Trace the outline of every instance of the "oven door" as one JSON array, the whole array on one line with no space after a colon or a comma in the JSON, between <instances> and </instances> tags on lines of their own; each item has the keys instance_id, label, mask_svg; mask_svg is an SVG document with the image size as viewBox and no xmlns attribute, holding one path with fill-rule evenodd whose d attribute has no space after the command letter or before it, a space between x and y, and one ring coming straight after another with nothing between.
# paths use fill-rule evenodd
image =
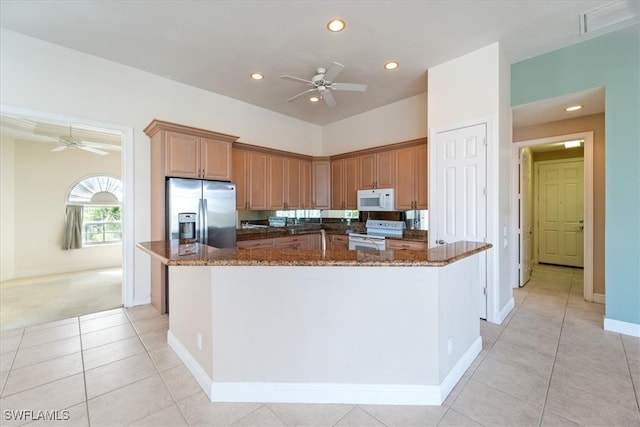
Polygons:
<instances>
[{"instance_id":1,"label":"oven door","mask_svg":"<svg viewBox=\"0 0 640 427\"><path fill-rule=\"evenodd\" d=\"M381 236L371 236L359 234L349 234L349 250L371 250L376 251L385 250L386 248L385 238Z\"/></svg>"}]
</instances>

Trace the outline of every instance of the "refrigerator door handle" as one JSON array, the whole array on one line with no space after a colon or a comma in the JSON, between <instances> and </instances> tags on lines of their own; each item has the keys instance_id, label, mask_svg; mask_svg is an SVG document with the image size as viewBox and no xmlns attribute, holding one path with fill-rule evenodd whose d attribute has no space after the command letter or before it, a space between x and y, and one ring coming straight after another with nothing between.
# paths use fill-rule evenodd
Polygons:
<instances>
[{"instance_id":1,"label":"refrigerator door handle","mask_svg":"<svg viewBox=\"0 0 640 427\"><path fill-rule=\"evenodd\" d=\"M208 217L207 219L208 210L207 199L203 199L203 210L202 219L204 239L203 244L208 244L209 237L208 234Z\"/></svg>"},{"instance_id":2,"label":"refrigerator door handle","mask_svg":"<svg viewBox=\"0 0 640 427\"><path fill-rule=\"evenodd\" d=\"M198 243L204 243L204 239L203 220L203 199L199 199L198 206L198 235L197 239Z\"/></svg>"}]
</instances>

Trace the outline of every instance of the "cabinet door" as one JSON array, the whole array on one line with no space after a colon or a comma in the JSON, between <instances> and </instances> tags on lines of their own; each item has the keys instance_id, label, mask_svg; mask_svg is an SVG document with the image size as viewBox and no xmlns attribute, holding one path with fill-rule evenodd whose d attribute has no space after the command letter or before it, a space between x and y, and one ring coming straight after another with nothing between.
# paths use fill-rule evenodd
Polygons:
<instances>
[{"instance_id":1,"label":"cabinet door","mask_svg":"<svg viewBox=\"0 0 640 427\"><path fill-rule=\"evenodd\" d=\"M321 161L316 161L312 162L312 208L317 209L329 209L331 201L331 170L330 161L326 160Z\"/></svg>"},{"instance_id":2,"label":"cabinet door","mask_svg":"<svg viewBox=\"0 0 640 427\"><path fill-rule=\"evenodd\" d=\"M301 188L303 184L302 182L301 159L286 158L286 171L285 175L286 179L285 192L286 190L285 205L285 209L297 209L301 208Z\"/></svg>"},{"instance_id":3,"label":"cabinet door","mask_svg":"<svg viewBox=\"0 0 640 427\"><path fill-rule=\"evenodd\" d=\"M312 206L312 161L300 160L300 209L310 209Z\"/></svg>"},{"instance_id":4,"label":"cabinet door","mask_svg":"<svg viewBox=\"0 0 640 427\"><path fill-rule=\"evenodd\" d=\"M200 149L199 142L200 138L174 132L166 131L165 158L165 175L171 177L177 177L200 178Z\"/></svg>"},{"instance_id":5,"label":"cabinet door","mask_svg":"<svg viewBox=\"0 0 640 427\"><path fill-rule=\"evenodd\" d=\"M419 146L415 147L415 164L416 168L415 179L415 190L416 194L415 197L417 209L428 209L428 154L427 143Z\"/></svg>"},{"instance_id":6,"label":"cabinet door","mask_svg":"<svg viewBox=\"0 0 640 427\"><path fill-rule=\"evenodd\" d=\"M279 209L285 209L285 158L280 156L276 156L268 155L268 187L269 191L268 202L268 209L274 210Z\"/></svg>"},{"instance_id":7,"label":"cabinet door","mask_svg":"<svg viewBox=\"0 0 640 427\"><path fill-rule=\"evenodd\" d=\"M256 239L258 240L253 240L237 241L237 249L263 249L267 248L271 249L275 248L275 239Z\"/></svg>"},{"instance_id":8,"label":"cabinet door","mask_svg":"<svg viewBox=\"0 0 640 427\"><path fill-rule=\"evenodd\" d=\"M236 208L239 210L243 210L248 209L249 198L248 197L248 186L247 177L248 173L247 168L247 161L248 153L243 150L234 149L232 159L233 159L232 172L233 170L232 179L236 186Z\"/></svg>"},{"instance_id":9,"label":"cabinet door","mask_svg":"<svg viewBox=\"0 0 640 427\"><path fill-rule=\"evenodd\" d=\"M214 180L230 180L231 176L232 162L231 143L222 141L217 141L212 139L200 138L200 166L202 170L202 178Z\"/></svg>"},{"instance_id":10,"label":"cabinet door","mask_svg":"<svg viewBox=\"0 0 640 427\"><path fill-rule=\"evenodd\" d=\"M393 150L386 151L376 154L376 180L375 182L376 188L393 188L395 184L395 164L394 160L395 156Z\"/></svg>"},{"instance_id":11,"label":"cabinet door","mask_svg":"<svg viewBox=\"0 0 640 427\"><path fill-rule=\"evenodd\" d=\"M310 234L309 237L309 249L314 250L318 250L322 249L321 239L321 235L322 234L319 233L315 234Z\"/></svg>"},{"instance_id":12,"label":"cabinet door","mask_svg":"<svg viewBox=\"0 0 640 427\"><path fill-rule=\"evenodd\" d=\"M428 247L426 242L412 241L405 240L387 239L387 249L400 250L424 250Z\"/></svg>"},{"instance_id":13,"label":"cabinet door","mask_svg":"<svg viewBox=\"0 0 640 427\"><path fill-rule=\"evenodd\" d=\"M358 156L344 159L344 201L346 209L357 209L357 193L360 174L359 171L360 160Z\"/></svg>"},{"instance_id":14,"label":"cabinet door","mask_svg":"<svg viewBox=\"0 0 640 427\"><path fill-rule=\"evenodd\" d=\"M267 166L267 155L262 153L252 152L248 152L247 164L248 198L248 208L254 210L267 210Z\"/></svg>"},{"instance_id":15,"label":"cabinet door","mask_svg":"<svg viewBox=\"0 0 640 427\"><path fill-rule=\"evenodd\" d=\"M405 210L414 209L415 195L414 187L415 173L414 162L415 150L413 146L396 150L395 156L396 166L395 207L399 210Z\"/></svg>"},{"instance_id":16,"label":"cabinet door","mask_svg":"<svg viewBox=\"0 0 640 427\"><path fill-rule=\"evenodd\" d=\"M345 205L344 190L345 186L344 179L344 159L331 161L331 209L344 209Z\"/></svg>"},{"instance_id":17,"label":"cabinet door","mask_svg":"<svg viewBox=\"0 0 640 427\"><path fill-rule=\"evenodd\" d=\"M309 249L309 238L308 234L303 236L285 237L276 239L276 249Z\"/></svg>"},{"instance_id":18,"label":"cabinet door","mask_svg":"<svg viewBox=\"0 0 640 427\"><path fill-rule=\"evenodd\" d=\"M359 189L371 189L375 188L376 176L375 178L376 172L375 173L376 163L375 154L359 155L360 176Z\"/></svg>"},{"instance_id":19,"label":"cabinet door","mask_svg":"<svg viewBox=\"0 0 640 427\"><path fill-rule=\"evenodd\" d=\"M348 236L340 235L331 235L330 241L331 243L331 250L348 250Z\"/></svg>"}]
</instances>

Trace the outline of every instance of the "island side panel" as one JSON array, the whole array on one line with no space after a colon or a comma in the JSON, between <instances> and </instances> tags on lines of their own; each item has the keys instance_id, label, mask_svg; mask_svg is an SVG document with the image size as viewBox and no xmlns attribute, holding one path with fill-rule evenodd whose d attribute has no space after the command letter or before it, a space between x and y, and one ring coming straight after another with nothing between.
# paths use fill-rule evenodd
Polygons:
<instances>
[{"instance_id":1,"label":"island side panel","mask_svg":"<svg viewBox=\"0 0 640 427\"><path fill-rule=\"evenodd\" d=\"M394 267L213 267L213 382L230 383L234 382L273 383L438 385L438 318L437 267L398 268Z\"/></svg>"},{"instance_id":2,"label":"island side panel","mask_svg":"<svg viewBox=\"0 0 640 427\"><path fill-rule=\"evenodd\" d=\"M213 374L212 355L212 319L211 276L212 268L207 266L170 266L169 271L170 288L169 293L169 335L179 342L179 349L172 346L176 352L194 375L205 391L209 394L211 378ZM192 364L191 357L209 378L203 378ZM201 337L201 345L199 345L198 333Z\"/></svg>"},{"instance_id":3,"label":"island side panel","mask_svg":"<svg viewBox=\"0 0 640 427\"><path fill-rule=\"evenodd\" d=\"M461 366L463 357L467 357L468 364L474 359L481 349L480 332L479 304L478 295L479 279L477 273L478 269L479 255L474 255L440 268L439 275L440 290L439 295L439 334L440 338L439 347L440 370L439 375L439 380L441 384L454 369L458 369L457 374L461 377L468 366Z\"/></svg>"}]
</instances>

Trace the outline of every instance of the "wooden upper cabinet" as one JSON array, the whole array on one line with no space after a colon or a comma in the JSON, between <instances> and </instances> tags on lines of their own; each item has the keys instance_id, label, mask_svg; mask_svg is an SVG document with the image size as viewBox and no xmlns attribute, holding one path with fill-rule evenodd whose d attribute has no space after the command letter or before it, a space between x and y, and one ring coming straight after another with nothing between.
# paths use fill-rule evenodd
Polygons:
<instances>
[{"instance_id":1,"label":"wooden upper cabinet","mask_svg":"<svg viewBox=\"0 0 640 427\"><path fill-rule=\"evenodd\" d=\"M395 163L394 159L395 155L394 149L382 152L366 154L359 156L360 176L359 189L393 188L395 184Z\"/></svg>"},{"instance_id":2,"label":"wooden upper cabinet","mask_svg":"<svg viewBox=\"0 0 640 427\"><path fill-rule=\"evenodd\" d=\"M344 195L345 209L357 209L357 193L360 175L360 166L358 157L352 157L344 159Z\"/></svg>"},{"instance_id":3,"label":"wooden upper cabinet","mask_svg":"<svg viewBox=\"0 0 640 427\"><path fill-rule=\"evenodd\" d=\"M233 180L236 185L236 208L240 210L251 210L249 209L264 210L267 208L267 195L268 187L267 172L268 168L267 159L267 155L248 150L238 149L234 149L233 156Z\"/></svg>"},{"instance_id":4,"label":"wooden upper cabinet","mask_svg":"<svg viewBox=\"0 0 640 427\"><path fill-rule=\"evenodd\" d=\"M312 162L309 160L300 160L300 209L312 209L312 188L313 184L312 175Z\"/></svg>"},{"instance_id":5,"label":"wooden upper cabinet","mask_svg":"<svg viewBox=\"0 0 640 427\"><path fill-rule=\"evenodd\" d=\"M427 146L425 142L424 144L402 148L395 150L395 179L396 184L395 207L399 210L422 209L428 209L427 156Z\"/></svg>"},{"instance_id":6,"label":"wooden upper cabinet","mask_svg":"<svg viewBox=\"0 0 640 427\"><path fill-rule=\"evenodd\" d=\"M312 209L329 209L331 206L331 162L328 160L312 160Z\"/></svg>"},{"instance_id":7,"label":"wooden upper cabinet","mask_svg":"<svg viewBox=\"0 0 640 427\"><path fill-rule=\"evenodd\" d=\"M162 179L164 184L164 177L180 177L230 181L232 176L232 143L236 141L238 137L215 132L157 120L153 120L144 130L151 139L152 158L162 160L161 169L153 168L152 173L152 179Z\"/></svg>"},{"instance_id":8,"label":"wooden upper cabinet","mask_svg":"<svg viewBox=\"0 0 640 427\"><path fill-rule=\"evenodd\" d=\"M232 175L232 150L231 143L207 138L200 138L200 152L201 154L200 163L202 170L202 178L212 180L230 180Z\"/></svg>"},{"instance_id":9,"label":"wooden upper cabinet","mask_svg":"<svg viewBox=\"0 0 640 427\"><path fill-rule=\"evenodd\" d=\"M346 204L345 201L345 192L344 190L345 186L344 173L344 159L331 160L331 209L345 209Z\"/></svg>"},{"instance_id":10,"label":"wooden upper cabinet","mask_svg":"<svg viewBox=\"0 0 640 427\"><path fill-rule=\"evenodd\" d=\"M217 180L231 180L232 160L231 143L174 132L167 132L165 148L165 176Z\"/></svg>"},{"instance_id":11,"label":"wooden upper cabinet","mask_svg":"<svg viewBox=\"0 0 640 427\"><path fill-rule=\"evenodd\" d=\"M285 194L285 166L286 158L279 156L268 156L268 194L267 207L272 210L281 209L286 209Z\"/></svg>"},{"instance_id":12,"label":"wooden upper cabinet","mask_svg":"<svg viewBox=\"0 0 640 427\"><path fill-rule=\"evenodd\" d=\"M302 160L294 158L285 158L285 176L286 180L285 185L285 209L299 209L302 207L301 198L303 181L302 183Z\"/></svg>"},{"instance_id":13,"label":"wooden upper cabinet","mask_svg":"<svg viewBox=\"0 0 640 427\"><path fill-rule=\"evenodd\" d=\"M357 209L357 192L360 179L360 158L356 156L341 159L331 160L331 209Z\"/></svg>"}]
</instances>

